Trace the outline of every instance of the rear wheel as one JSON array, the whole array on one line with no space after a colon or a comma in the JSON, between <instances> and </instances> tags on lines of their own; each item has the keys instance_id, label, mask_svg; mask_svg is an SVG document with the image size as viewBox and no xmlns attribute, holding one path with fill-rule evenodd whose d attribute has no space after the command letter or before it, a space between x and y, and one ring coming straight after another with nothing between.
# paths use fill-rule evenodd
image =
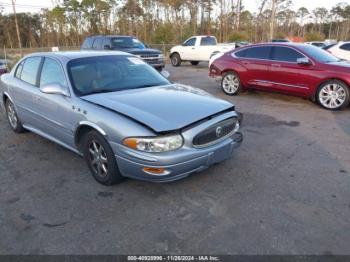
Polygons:
<instances>
[{"instance_id":1,"label":"rear wheel","mask_svg":"<svg viewBox=\"0 0 350 262\"><path fill-rule=\"evenodd\" d=\"M176 67L180 66L182 61L181 62L181 58L179 54L177 53L175 53L171 55L171 62L174 67Z\"/></svg>"},{"instance_id":2,"label":"rear wheel","mask_svg":"<svg viewBox=\"0 0 350 262\"><path fill-rule=\"evenodd\" d=\"M324 108L330 110L340 110L348 106L349 104L349 89L347 85L343 82L338 80L329 80L321 85L318 90L316 96L317 102Z\"/></svg>"},{"instance_id":3,"label":"rear wheel","mask_svg":"<svg viewBox=\"0 0 350 262\"><path fill-rule=\"evenodd\" d=\"M104 185L108 186L120 183L123 179L119 171L115 157L114 153L109 144L106 140L101 134L96 131L91 131L87 133L83 142L83 149L84 157L92 174L96 181Z\"/></svg>"},{"instance_id":4,"label":"rear wheel","mask_svg":"<svg viewBox=\"0 0 350 262\"><path fill-rule=\"evenodd\" d=\"M228 72L224 74L224 75L221 82L221 87L225 94L230 95L238 95L241 90L241 82L239 76L234 72Z\"/></svg>"},{"instance_id":5,"label":"rear wheel","mask_svg":"<svg viewBox=\"0 0 350 262\"><path fill-rule=\"evenodd\" d=\"M19 118L16 112L14 105L10 100L11 99L7 99L5 105L8 122L13 131L17 133L21 133L25 131Z\"/></svg>"},{"instance_id":6,"label":"rear wheel","mask_svg":"<svg viewBox=\"0 0 350 262\"><path fill-rule=\"evenodd\" d=\"M191 65L196 66L199 64L199 61L191 61Z\"/></svg>"}]
</instances>

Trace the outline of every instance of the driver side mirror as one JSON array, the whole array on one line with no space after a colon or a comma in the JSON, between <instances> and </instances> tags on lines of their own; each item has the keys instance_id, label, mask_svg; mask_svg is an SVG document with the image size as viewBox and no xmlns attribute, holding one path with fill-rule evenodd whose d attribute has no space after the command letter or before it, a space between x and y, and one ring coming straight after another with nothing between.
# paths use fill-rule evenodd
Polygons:
<instances>
[{"instance_id":1,"label":"driver side mirror","mask_svg":"<svg viewBox=\"0 0 350 262\"><path fill-rule=\"evenodd\" d=\"M111 50L111 46L109 45L104 45L104 50Z\"/></svg>"},{"instance_id":2,"label":"driver side mirror","mask_svg":"<svg viewBox=\"0 0 350 262\"><path fill-rule=\"evenodd\" d=\"M48 94L53 94L65 96L70 96L70 95L66 87L61 85L62 84L54 83L50 83L52 84L47 84L40 87L40 91L43 93Z\"/></svg>"},{"instance_id":3,"label":"driver side mirror","mask_svg":"<svg viewBox=\"0 0 350 262\"><path fill-rule=\"evenodd\" d=\"M313 63L307 58L305 57L301 58L298 58L297 60L297 64L304 65L309 65Z\"/></svg>"}]
</instances>

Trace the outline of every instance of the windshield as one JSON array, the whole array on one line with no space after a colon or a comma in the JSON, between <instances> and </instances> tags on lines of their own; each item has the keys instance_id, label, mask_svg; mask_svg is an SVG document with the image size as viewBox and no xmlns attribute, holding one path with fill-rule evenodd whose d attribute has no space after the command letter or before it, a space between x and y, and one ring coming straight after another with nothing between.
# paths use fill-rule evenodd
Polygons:
<instances>
[{"instance_id":1,"label":"windshield","mask_svg":"<svg viewBox=\"0 0 350 262\"><path fill-rule=\"evenodd\" d=\"M119 49L126 48L130 48L145 49L145 45L142 42L137 39L130 37L116 37L111 39L112 44L112 48Z\"/></svg>"},{"instance_id":2,"label":"windshield","mask_svg":"<svg viewBox=\"0 0 350 262\"><path fill-rule=\"evenodd\" d=\"M75 93L80 96L96 93L114 92L118 91L156 86L167 85L171 83L157 71L155 69L136 57L130 56L119 56L104 56L75 59L69 62L67 66L70 79L72 85Z\"/></svg>"},{"instance_id":3,"label":"windshield","mask_svg":"<svg viewBox=\"0 0 350 262\"><path fill-rule=\"evenodd\" d=\"M317 47L309 45L304 45L299 47L302 51L306 52L312 58L318 61L318 62L325 63L337 62L340 60L334 56L326 51Z\"/></svg>"}]
</instances>

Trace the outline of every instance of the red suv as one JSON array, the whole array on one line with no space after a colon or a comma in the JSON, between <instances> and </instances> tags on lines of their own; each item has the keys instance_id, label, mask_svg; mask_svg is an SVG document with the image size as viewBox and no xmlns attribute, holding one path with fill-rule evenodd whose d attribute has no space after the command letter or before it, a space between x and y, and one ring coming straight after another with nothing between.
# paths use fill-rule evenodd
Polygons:
<instances>
[{"instance_id":1,"label":"red suv","mask_svg":"<svg viewBox=\"0 0 350 262\"><path fill-rule=\"evenodd\" d=\"M343 61L321 49L310 45L285 43L264 44L252 45L244 47L222 54L215 55L210 62L210 77L221 77L221 86L224 92L229 95L237 95L240 91L251 88L261 90L274 91L299 96L311 98L315 100L323 107L330 110L337 110L345 108L349 103L350 69L350 62Z\"/></svg>"}]
</instances>

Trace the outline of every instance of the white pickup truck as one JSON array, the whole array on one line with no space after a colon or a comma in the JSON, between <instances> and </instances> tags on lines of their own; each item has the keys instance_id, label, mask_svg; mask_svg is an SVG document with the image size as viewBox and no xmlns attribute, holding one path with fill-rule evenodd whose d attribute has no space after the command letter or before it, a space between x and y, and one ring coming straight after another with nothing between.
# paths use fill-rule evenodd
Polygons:
<instances>
[{"instance_id":1,"label":"white pickup truck","mask_svg":"<svg viewBox=\"0 0 350 262\"><path fill-rule=\"evenodd\" d=\"M209 61L212 56L218 53L222 52L226 52L235 48L235 43L229 44L218 44L217 39L213 36L206 36L194 36L188 39L181 45L173 47L170 51L170 56L171 62L173 66L180 66L182 61L189 61L193 65L198 65L199 62L204 61Z\"/></svg>"}]
</instances>

